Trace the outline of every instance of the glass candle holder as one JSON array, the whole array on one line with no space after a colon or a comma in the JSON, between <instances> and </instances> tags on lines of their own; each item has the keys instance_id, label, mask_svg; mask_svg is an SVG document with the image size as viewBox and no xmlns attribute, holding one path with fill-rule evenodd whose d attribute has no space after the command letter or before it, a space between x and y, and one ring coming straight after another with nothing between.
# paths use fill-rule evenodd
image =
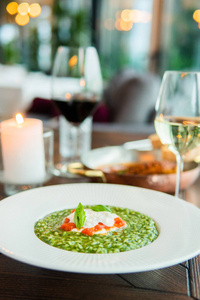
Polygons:
<instances>
[{"instance_id":1,"label":"glass candle holder","mask_svg":"<svg viewBox=\"0 0 200 300\"><path fill-rule=\"evenodd\" d=\"M53 160L54 152L54 134L53 130L44 127L43 132L42 140L39 146L33 149L30 145L30 151L26 151L26 154L24 154L24 146L19 143L17 149L11 148L9 142L7 147L5 150L5 141L3 145L2 136L1 134L0 138L0 181L4 186L4 193L8 196L30 189L42 186L46 182L51 179L52 175L53 166L54 166ZM26 145L31 142L28 139ZM6 139L6 136L3 137Z\"/></svg>"}]
</instances>

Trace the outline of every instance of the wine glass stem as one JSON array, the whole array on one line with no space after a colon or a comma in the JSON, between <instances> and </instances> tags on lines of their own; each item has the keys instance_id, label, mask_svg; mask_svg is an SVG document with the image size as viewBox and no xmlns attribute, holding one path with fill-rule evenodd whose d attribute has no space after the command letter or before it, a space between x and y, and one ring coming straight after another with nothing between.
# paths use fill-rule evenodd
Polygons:
<instances>
[{"instance_id":1,"label":"wine glass stem","mask_svg":"<svg viewBox=\"0 0 200 300\"><path fill-rule=\"evenodd\" d=\"M72 140L73 146L72 144L73 154L72 161L75 162L75 161L80 159L78 159L79 157L78 141L78 128L77 126L73 126L71 129Z\"/></svg>"},{"instance_id":2,"label":"wine glass stem","mask_svg":"<svg viewBox=\"0 0 200 300\"><path fill-rule=\"evenodd\" d=\"M176 173L176 183L175 196L178 197L180 196L181 180L181 174L183 170L184 164L183 158L178 152L176 155L177 170Z\"/></svg>"}]
</instances>

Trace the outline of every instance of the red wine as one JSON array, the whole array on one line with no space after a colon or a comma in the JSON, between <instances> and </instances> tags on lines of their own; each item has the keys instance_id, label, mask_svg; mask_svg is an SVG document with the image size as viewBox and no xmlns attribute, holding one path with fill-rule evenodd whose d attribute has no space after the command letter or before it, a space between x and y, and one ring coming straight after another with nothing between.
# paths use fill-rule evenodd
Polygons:
<instances>
[{"instance_id":1,"label":"red wine","mask_svg":"<svg viewBox=\"0 0 200 300\"><path fill-rule=\"evenodd\" d=\"M98 103L96 101L84 98L78 99L74 98L69 100L63 99L65 100L59 99L52 99L52 100L60 112L69 122L76 123L80 123L91 114L93 113Z\"/></svg>"}]
</instances>

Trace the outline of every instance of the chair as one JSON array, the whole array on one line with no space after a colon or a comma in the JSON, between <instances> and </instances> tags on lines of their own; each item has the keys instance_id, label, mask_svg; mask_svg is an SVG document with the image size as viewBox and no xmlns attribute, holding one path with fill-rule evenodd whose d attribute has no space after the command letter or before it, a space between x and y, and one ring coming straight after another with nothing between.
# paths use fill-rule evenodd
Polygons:
<instances>
[{"instance_id":1,"label":"chair","mask_svg":"<svg viewBox=\"0 0 200 300\"><path fill-rule=\"evenodd\" d=\"M160 86L161 81L159 77L153 74L149 73L138 73L135 71L130 69L126 69L121 71L113 77L106 89L105 88L103 99L104 97L104 102L107 107L109 111L110 119L111 122L126 123L149 123L153 122L155 109L154 109Z\"/></svg>"}]
</instances>

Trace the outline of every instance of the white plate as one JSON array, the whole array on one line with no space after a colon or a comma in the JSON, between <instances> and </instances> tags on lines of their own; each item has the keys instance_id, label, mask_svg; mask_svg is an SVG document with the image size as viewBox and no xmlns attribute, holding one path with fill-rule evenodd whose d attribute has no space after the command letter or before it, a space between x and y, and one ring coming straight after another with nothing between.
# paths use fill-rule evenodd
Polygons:
<instances>
[{"instance_id":1,"label":"white plate","mask_svg":"<svg viewBox=\"0 0 200 300\"><path fill-rule=\"evenodd\" d=\"M145 271L167 267L180 263L200 254L200 210L195 206L184 201L169 195L155 191L129 186L105 184L85 183L76 184L60 185L39 188L20 193L0 201L0 251L4 254L12 258L35 266L64 271L84 273L92 273L103 274L137 272ZM50 246L44 243L37 238L34 233L34 225L37 220L49 213L67 208L73 208L77 206L80 201L83 204L100 204L127 207L145 214L149 216L155 220L159 229L159 237L151 244L139 249L120 253L110 254L87 254L70 252Z\"/></svg>"}]
</instances>

